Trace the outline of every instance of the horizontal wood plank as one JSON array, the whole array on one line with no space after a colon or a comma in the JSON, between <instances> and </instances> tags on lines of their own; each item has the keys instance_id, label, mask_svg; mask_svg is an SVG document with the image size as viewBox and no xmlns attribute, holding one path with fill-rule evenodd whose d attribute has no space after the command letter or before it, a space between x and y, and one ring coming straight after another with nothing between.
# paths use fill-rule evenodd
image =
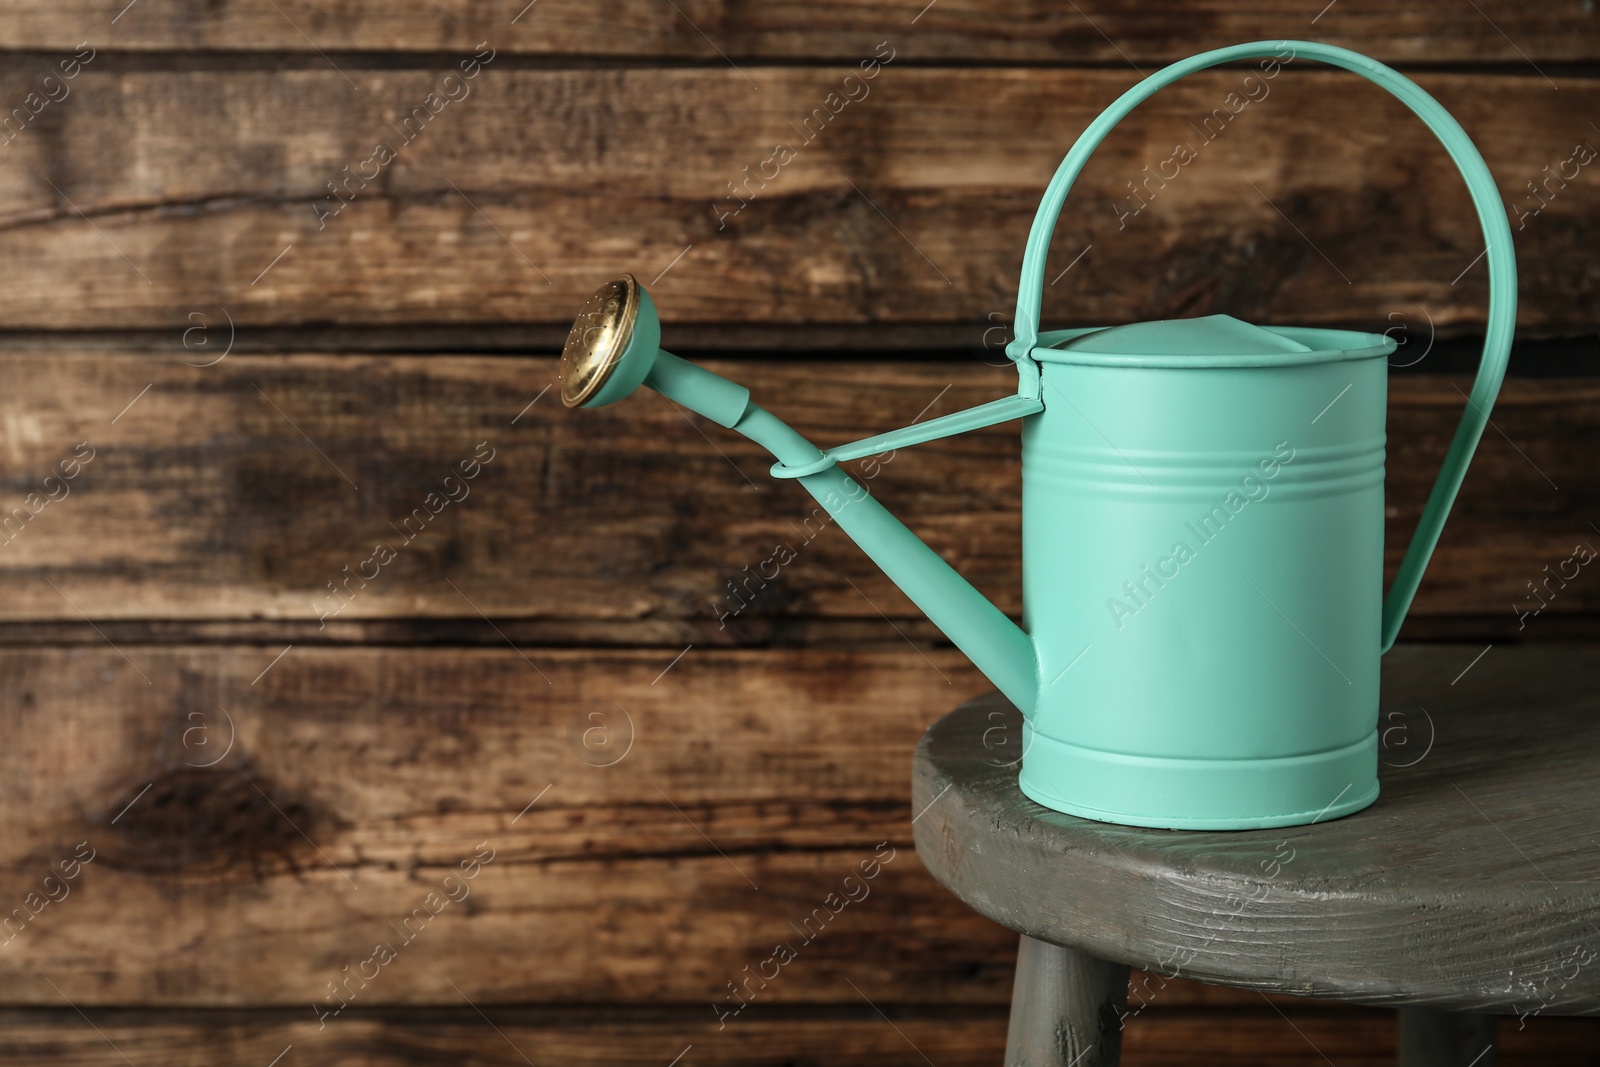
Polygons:
<instances>
[{"instance_id":1,"label":"horizontal wood plank","mask_svg":"<svg viewBox=\"0 0 1600 1067\"><path fill-rule=\"evenodd\" d=\"M188 1012L135 1010L92 1010L92 1026L68 1009L0 1011L0 1054L13 1067L109 1067L158 1062L173 1067L215 1067L218 1063L265 1064L291 1046L294 1063L303 1067L334 1067L355 1062L374 1067L474 1064L513 1067L532 1061L544 1067L620 1067L667 1061L676 1054L695 1067L785 1067L798 1061L865 1067L987 1067L1001 1060L1005 1034L1003 1009L906 1009L884 1004L887 1020L868 1007L775 1011L770 1019L741 1021L721 1029L688 1009L626 1010L491 1008L485 1018L467 1009L365 1014L318 1030L316 1023L269 1011ZM1123 1040L1122 1067L1323 1067L1326 1063L1389 1067L1397 1047L1392 1015L1370 1010L1287 1005L1281 1017L1257 999L1255 1011L1155 1012L1129 1021ZM1520 1030L1513 1020L1500 1023L1498 1062L1502 1067L1589 1067L1600 1050L1600 1028L1591 1020L1536 1019Z\"/></svg>"},{"instance_id":2,"label":"horizontal wood plank","mask_svg":"<svg viewBox=\"0 0 1600 1067\"><path fill-rule=\"evenodd\" d=\"M626 268L653 283L671 347L673 324L939 324L1000 329L1013 311L1023 241L1047 180L1074 137L1137 76L1129 70L920 69L894 61L869 81L843 81L853 67L678 70L535 70L488 67L419 120L414 111L444 86L442 70L287 70L110 71L90 65L7 142L0 163L0 257L29 265L0 290L0 328L24 330L221 327L564 324L601 279ZM1260 321L1471 331L1482 326L1487 288L1481 235L1454 167L1403 108L1376 88L1302 62L1247 86L1243 70L1207 72L1169 88L1114 134L1085 171L1056 235L1046 312L1063 323L1105 323L1221 311ZM1524 332L1551 335L1591 331L1598 190L1575 151L1599 137L1580 116L1600 110L1600 80L1568 77L1557 92L1538 76L1429 74L1420 77L1480 145L1517 220ZM38 77L21 69L0 77L0 100L26 100ZM1176 145L1190 145L1193 161L1173 163Z\"/></svg>"},{"instance_id":3,"label":"horizontal wood plank","mask_svg":"<svg viewBox=\"0 0 1600 1067\"><path fill-rule=\"evenodd\" d=\"M691 652L676 663L655 652L291 649L279 660L257 649L99 648L0 654L11 685L6 711L16 742L0 753L12 814L0 836L0 987L5 1004L130 1004L337 1007L326 986L370 958L377 941L399 947L369 986L349 986L350 1013L385 1004L564 1002L693 1003L692 1018L738 1007L727 987L789 943L799 957L766 987L749 985L741 1025L770 1005L850 1001L852 981L896 1003L1006 1004L1016 937L971 912L926 877L909 845L909 757L926 720L985 683L955 654ZM1236 992L1164 980L1160 1007L1238 1003ZM430 893L459 896L426 922L415 917ZM486 844L493 856L468 880L460 867Z\"/></svg>"},{"instance_id":4,"label":"horizontal wood plank","mask_svg":"<svg viewBox=\"0 0 1600 1067\"><path fill-rule=\"evenodd\" d=\"M0 374L15 385L0 401L7 446L0 456L0 516L9 520L0 558L8 589L0 619L82 624L82 620L297 620L308 638L412 640L406 633L351 630L364 620L457 619L496 641L484 620L579 620L561 641L602 641L608 625L629 623L633 639L661 645L806 640L807 619L851 619L871 628L841 639L899 641L880 616L915 617L915 609L795 486L768 478L769 459L738 436L685 415L653 394L601 411L570 413L544 391L555 375L550 358L231 356L212 367L186 366L211 355L183 351L160 358L58 353L0 356ZM1584 507L1600 493L1588 446L1600 437L1600 387L1581 379L1509 381L1412 612L1420 617L1497 616L1505 636L1538 636L1542 624L1600 607L1600 582L1548 580L1581 540L1599 538ZM865 485L1009 613L1020 611L1018 446L1014 424L929 444L855 467ZM1011 373L976 363L747 363L714 364L825 445L980 403L1013 389ZM1388 561L1392 574L1457 420L1467 380L1447 376L1395 379L1389 420ZM93 451L74 479L45 478ZM796 555L772 577L777 545ZM474 480L459 476L482 455Z\"/></svg>"},{"instance_id":5,"label":"horizontal wood plank","mask_svg":"<svg viewBox=\"0 0 1600 1067\"><path fill-rule=\"evenodd\" d=\"M11 925L1 934L0 987L9 1003L278 1006L411 1004L580 1002L696 1004L696 1016L738 1007L727 983L744 981L785 942L796 952L776 980L746 988L750 1016L766 1003L850 1002L851 985L891 991L895 1002L1005 1003L1015 937L971 912L924 875L909 845L909 756L926 720L984 684L958 655L689 653L516 650L379 650L135 649L100 648L11 653L4 661L9 737L0 759L11 815L0 838L0 902ZM371 963L377 944L390 945L394 958Z\"/></svg>"},{"instance_id":6,"label":"horizontal wood plank","mask_svg":"<svg viewBox=\"0 0 1600 1067\"><path fill-rule=\"evenodd\" d=\"M9 48L68 48L88 37L120 50L248 51L427 51L471 48L487 38L508 52L527 54L687 58L722 62L724 57L851 58L891 36L924 58L1044 62L1122 62L1172 60L1200 50L1249 40L1312 36L1388 59L1434 61L1480 60L1513 63L1592 59L1597 51L1593 16L1578 6L1529 7L1506 0L1482 0L1477 12L1437 0L1387 5L1369 0L1346 0L1322 14L1303 5L1222 0L1059 8L1052 5L1006 6L975 0L890 0L884 3L838 0L822 5L786 2L743 5L721 0L682 0L676 7L632 0L580 3L576 0L489 0L453 5L414 0L386 4L368 0L330 6L310 0L284 0L265 6L189 1L122 9L127 0L13 0L0 15L0 40Z\"/></svg>"},{"instance_id":7,"label":"horizontal wood plank","mask_svg":"<svg viewBox=\"0 0 1600 1067\"><path fill-rule=\"evenodd\" d=\"M1005 1020L1000 1012L909 1013L888 1005L890 1023L863 1003L859 1010L847 1008L735 1022L720 1030L710 1012L686 1007L655 1013L569 1009L550 1011L488 1007L486 1013L433 1011L345 1018L320 1029L308 1010L304 1019L264 1011L207 1014L91 1011L98 1033L79 1018L40 1012L0 1012L0 1055L13 1067L81 1067L157 1063L176 1067L267 1064L290 1048L283 1061L302 1067L414 1067L471 1064L475 1067L618 1067L676 1062L692 1067L784 1067L799 1061L862 1067L927 1067L919 1048L938 1056L940 1067L997 1063L1004 1042Z\"/></svg>"},{"instance_id":8,"label":"horizontal wood plank","mask_svg":"<svg viewBox=\"0 0 1600 1067\"><path fill-rule=\"evenodd\" d=\"M227 1006L337 1007L326 987L371 958L377 942L399 947L369 986L351 985L347 1013L390 1004L531 1003L687 1004L710 1020L738 1005L727 989L788 943L797 954L766 987L750 986L740 1025L779 1005L855 1003L853 983L892 1004L1006 1004L1017 937L971 912L925 874L910 846L910 757L927 722L987 684L954 652L688 652L680 659L653 651L312 649L101 647L0 652L10 741L0 752L9 812L0 837L0 1004ZM1182 1007L1259 1003L1258 996L1164 978L1133 1000L1136 1017ZM493 857L461 878L485 842Z\"/></svg>"},{"instance_id":9,"label":"horizontal wood plank","mask_svg":"<svg viewBox=\"0 0 1600 1067\"><path fill-rule=\"evenodd\" d=\"M925 874L910 847L909 756L927 721L986 684L956 653L783 652L614 652L368 649L118 649L0 652L12 741L0 754L11 814L0 837L0 899L9 920L0 965L5 1004L53 1005L60 994L81 1005L337 1006L326 987L371 958L377 943L399 946L376 980L348 987L350 1011L388 1004L454 1004L457 992L481 1003L595 1002L737 1006L727 988L788 943L797 955L765 988L751 985L742 1023L768 1004L851 1002L851 985L888 991L893 1003L1006 1004L1016 937L969 911ZM1241 1003L1237 993L1164 980L1134 1001L1138 1013L1187 1005ZM460 864L490 852L468 880Z\"/></svg>"}]
</instances>

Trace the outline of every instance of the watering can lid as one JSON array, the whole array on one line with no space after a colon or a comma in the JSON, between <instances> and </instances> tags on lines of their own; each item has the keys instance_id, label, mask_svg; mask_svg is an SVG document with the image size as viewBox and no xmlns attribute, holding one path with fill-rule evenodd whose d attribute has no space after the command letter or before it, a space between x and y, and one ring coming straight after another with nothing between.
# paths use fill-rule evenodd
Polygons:
<instances>
[{"instance_id":1,"label":"watering can lid","mask_svg":"<svg viewBox=\"0 0 1600 1067\"><path fill-rule=\"evenodd\" d=\"M1035 349L1036 358L1052 361L1161 366L1258 366L1354 359L1389 354L1395 342L1386 336L1335 330L1259 327L1222 314L1194 318L1159 320L1084 331L1045 349Z\"/></svg>"}]
</instances>

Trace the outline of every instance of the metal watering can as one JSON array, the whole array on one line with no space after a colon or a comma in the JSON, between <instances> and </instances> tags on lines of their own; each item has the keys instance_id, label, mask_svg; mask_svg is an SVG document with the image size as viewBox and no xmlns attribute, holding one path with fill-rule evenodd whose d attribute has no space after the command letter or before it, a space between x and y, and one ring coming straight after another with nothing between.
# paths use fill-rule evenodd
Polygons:
<instances>
[{"instance_id":1,"label":"metal watering can","mask_svg":"<svg viewBox=\"0 0 1600 1067\"><path fill-rule=\"evenodd\" d=\"M565 344L559 380L567 407L616 403L642 384L767 448L777 459L772 476L796 479L909 597L1024 714L1021 791L1049 809L1116 824L1189 829L1237 829L1305 824L1361 810L1377 798L1379 658L1394 642L1486 422L1506 367L1516 311L1515 259L1505 210L1484 160L1457 122L1426 92L1396 71L1356 52L1313 42L1255 42L1209 51L1169 66L1129 89L1087 128L1057 169L1033 221L1024 259L1010 356L1019 372L1017 395L823 452L751 399L747 389L659 349L660 327L651 299L630 275L606 284L583 308ZM1483 358L1467 407L1392 588L1382 595L1386 381L1391 338L1359 332L1249 325L1226 315L1039 333L1040 307L1048 241L1069 189L1089 156L1116 123L1154 91L1191 72L1233 61L1284 56L1284 50L1363 75L1396 95L1438 135L1467 182L1483 228L1490 275L1490 307ZM839 468L839 463L1017 418L1022 420L1024 614L1019 628Z\"/></svg>"}]
</instances>

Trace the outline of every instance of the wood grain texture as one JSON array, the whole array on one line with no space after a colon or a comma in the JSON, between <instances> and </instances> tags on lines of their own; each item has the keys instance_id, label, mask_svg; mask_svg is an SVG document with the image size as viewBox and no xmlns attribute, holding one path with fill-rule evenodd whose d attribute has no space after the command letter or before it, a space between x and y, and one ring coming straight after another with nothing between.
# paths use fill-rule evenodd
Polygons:
<instances>
[{"instance_id":1,"label":"wood grain texture","mask_svg":"<svg viewBox=\"0 0 1600 1067\"><path fill-rule=\"evenodd\" d=\"M727 989L787 940L800 954L726 1026L740 1029L794 1004L856 1003L855 985L887 1004L978 1004L1002 1012L1009 996L1016 937L976 915L923 875L908 842L910 752L931 714L984 683L950 652L690 652L665 673L672 651L521 650L311 649L147 647L101 647L0 653L8 743L0 753L8 816L0 833L0 1003L54 1006L63 993L77 1005L287 1006L304 1015L384 940L485 840L495 851L462 900L446 906L346 1009L357 1015L385 1004L454 1005L462 992L478 1003L679 1004L690 1028L738 1005ZM1238 1005L1237 992L1180 981L1164 983L1161 1008ZM94 853L62 894L43 880L86 841ZM855 900L822 925L818 910L853 871ZM861 865L886 840L898 853L860 890Z\"/></svg>"},{"instance_id":2,"label":"wood grain texture","mask_svg":"<svg viewBox=\"0 0 1600 1067\"><path fill-rule=\"evenodd\" d=\"M0 163L0 259L29 265L0 290L0 327L11 329L188 329L193 313L242 327L565 324L601 279L628 268L652 283L663 320L674 323L985 326L1009 320L1025 236L1048 178L1079 131L1137 77L1129 70L922 69L896 61L840 97L848 67L679 70L482 70L467 95L405 134L401 124L445 83L440 70L295 70L114 71L91 64L5 147ZM1046 313L1057 324L1118 322L1221 311L1256 321L1466 332L1482 327L1487 296L1481 234L1453 166L1404 108L1374 87L1303 62L1256 86L1259 103L1238 103L1246 72L1217 70L1186 79L1151 101L1110 138L1085 171L1056 235ZM1522 331L1533 336L1592 331L1598 190L1589 170L1570 161L1578 144L1600 138L1579 116L1600 110L1600 81L1566 77L1558 93L1537 76L1418 75L1476 140L1518 215ZM20 68L0 78L0 101L25 101L39 76ZM1196 146L1192 163L1168 164L1179 142Z\"/></svg>"},{"instance_id":3,"label":"wood grain texture","mask_svg":"<svg viewBox=\"0 0 1600 1067\"><path fill-rule=\"evenodd\" d=\"M109 1067L157 1063L174 1067L264 1067L292 1045L283 1062L308 1067L459 1067L528 1067L635 1067L641 1063L664 1067L677 1056L689 1067L786 1067L797 1062L839 1064L848 1067L927 1067L919 1048L937 1056L940 1067L993 1064L1000 1054L1004 1015L948 1009L936 1015L889 1007L889 1022L857 998L856 1005L733 1024L719 1031L714 1021L684 1007L654 1012L489 1008L481 1017L457 1001L463 1011L433 1010L342 1019L319 1031L316 1023L267 1012L214 1013L90 1011L103 1037L76 1016L65 1018L40 1012L0 1012L0 1053L10 1067ZM1178 1028L1195 1030L1195 1022L1184 1019Z\"/></svg>"},{"instance_id":4,"label":"wood grain texture","mask_svg":"<svg viewBox=\"0 0 1600 1067\"><path fill-rule=\"evenodd\" d=\"M1086 1067L1115 1067L1119 1064L1129 973L1127 967L1023 935L1020 939L1004 1061L1007 1067L1070 1067L1081 1062Z\"/></svg>"},{"instance_id":5,"label":"wood grain texture","mask_svg":"<svg viewBox=\"0 0 1600 1067\"><path fill-rule=\"evenodd\" d=\"M785 352L992 349L1013 304L1023 236L1049 174L1075 134L1143 68L1240 39L1315 36L1403 64L1450 65L1421 76L1483 146L1511 210L1539 205L1526 184L1568 158L1600 101L1594 16L1580 5L1342 0L1323 11L1240 0L1000 7L977 0L731 4L721 0L340 0L14 0L1 8L0 259L13 267L0 291L0 523L84 440L96 457L20 536L0 534L0 725L0 1063L78 1065L768 1064L989 1065L1001 1059L1014 940L926 878L909 844L909 751L933 712L986 685L833 530L722 626L726 590L812 514L749 447L654 400L576 421L532 400L552 377L548 352L596 280L624 268L653 279L672 347L704 345L770 359ZM1441 154L1377 91L1297 65L1123 230L1113 203L1240 82L1243 71L1209 74L1164 93L1101 150L1064 217L1049 277L1093 245L1046 300L1061 325L1201 313L1467 337L1481 326L1484 295L1476 232ZM1586 537L1599 397L1587 379L1511 387L1418 604L1437 632L1570 637L1600 618L1600 592L1580 578L1531 621L1526 585ZM1392 1015L1134 972L1124 1065L1392 1063ZM1016 437L1012 426L899 455L870 485L1009 610L1016 611ZM1004 373L928 363L761 366L725 365L826 444L1009 392ZM1585 169L1518 231L1528 336L1588 335L1595 287L1593 176ZM1398 384L1391 458L1391 568L1460 403L1445 381ZM322 198L483 41L498 58L334 218ZM897 58L735 216L731 192L883 42ZM1590 1065L1600 1056L1593 1022L1532 1017L1505 1021L1501 1064ZM413 541L396 529L482 440L498 450L480 478ZM62 98L15 127L44 73L85 40L99 51ZM325 624L329 589L392 531L404 550ZM803 944L843 883L883 842L898 850L861 899ZM375 940L404 945L336 1018L326 986L372 958ZM784 941L800 955L724 1025L731 990ZM460 901L425 916L480 841L497 849ZM79 841L97 849L64 898L42 906ZM391 359L385 351L453 352L459 344L520 358Z\"/></svg>"},{"instance_id":6,"label":"wood grain texture","mask_svg":"<svg viewBox=\"0 0 1600 1067\"><path fill-rule=\"evenodd\" d=\"M496 850L459 904L448 905L350 1009L397 1003L452 1004L451 980L476 1002L691 1003L710 1020L745 967L768 959L776 940L795 942L801 956L736 1019L742 1025L771 1006L854 998L847 979L897 1002L1006 1004L1016 939L972 913L922 875L905 839L911 813L905 763L929 711L983 685L955 654L691 652L662 677L670 653L526 650L306 649L184 649L100 648L6 653L8 743L0 763L11 813L0 840L0 899L10 920L0 957L5 1003L51 1005L56 995L42 975L78 1004L289 1005L307 1011L344 967L361 962L483 840ZM815 909L887 839L899 852L870 883L870 892L804 945L790 922L816 932ZM26 899L83 840L95 851L61 900L39 907ZM1237 1003L1230 990L1167 982L1161 1007ZM782 693L783 714L753 714Z\"/></svg>"},{"instance_id":7,"label":"wood grain texture","mask_svg":"<svg viewBox=\"0 0 1600 1067\"><path fill-rule=\"evenodd\" d=\"M868 620L881 640L898 640L878 615L915 616L914 608L796 487L766 477L770 459L739 437L685 415L654 394L599 412L566 412L549 395L527 407L555 377L552 359L338 356L230 357L210 368L187 366L200 356L181 350L163 358L60 353L0 356L0 374L17 385L0 400L0 423L9 428L0 474L0 517L11 518L0 559L8 590L0 615L7 620L302 619L312 640L369 619L458 618L494 639L481 618L588 621L567 640L597 640L602 624L635 623L650 643L718 643L771 641L776 627L822 618ZM1600 494L1587 443L1600 439L1600 388L1585 380L1509 381L1421 591L1414 615L1498 615L1514 636L1538 636L1554 619L1600 606L1600 581L1546 582L1582 539L1597 540L1585 505ZM1006 611L1019 612L1020 451L1014 424L929 444L855 467L864 484ZM825 445L983 402L1014 389L1014 373L977 364L751 363L713 363ZM1388 559L1392 574L1453 430L1466 379L1397 378L1391 388ZM59 499L25 522L28 496L85 440L95 455ZM486 443L494 456L434 516L446 479ZM782 543L797 557L776 572L768 562ZM373 558L379 541L397 554L381 567Z\"/></svg>"},{"instance_id":8,"label":"wood grain texture","mask_svg":"<svg viewBox=\"0 0 1600 1067\"><path fill-rule=\"evenodd\" d=\"M65 48L88 36L123 50L429 51L468 48L487 38L509 53L684 58L723 62L721 53L734 57L851 58L887 36L901 39L921 57L1014 62L1115 62L1167 60L1239 41L1312 36L1390 60L1531 62L1590 59L1596 49L1594 15L1577 6L1532 8L1505 0L1482 0L1480 13L1437 0L1385 5L1371 0L1346 0L1322 15L1304 5L1217 0L1064 8L1045 4L1001 5L981 0L892 0L886 3L836 0L821 5L785 2L744 5L721 0L681 0L679 11L643 0L541 0L535 8L524 0L353 2L330 6L307 0L280 0L274 6L193 1L138 7L115 19L127 0L14 0L0 16L0 39L17 48Z\"/></svg>"},{"instance_id":9,"label":"wood grain texture","mask_svg":"<svg viewBox=\"0 0 1600 1067\"><path fill-rule=\"evenodd\" d=\"M200 1005L338 1007L326 986L366 971L347 999L355 1006L456 1003L454 986L477 1003L691 1003L708 1021L739 1006L727 983L749 981L741 1023L775 1003L854 1001L850 982L900 1003L1006 1003L1015 938L972 913L922 875L908 841L907 759L929 713L982 686L953 653L779 655L691 650L672 666L672 651L289 649L199 649L105 648L18 652L5 658L7 743L1 755L9 816L0 844L0 902L13 924L1 934L0 985L9 1004L54 1005L62 994L82 1004ZM28 902L84 841L93 854L57 903ZM799 955L767 983L754 976L781 941ZM494 853L465 884L460 869L483 845ZM376 943L392 944L397 959L371 964ZM437 909L426 899L453 892L462 898Z\"/></svg>"},{"instance_id":10,"label":"wood grain texture","mask_svg":"<svg viewBox=\"0 0 1600 1067\"><path fill-rule=\"evenodd\" d=\"M1095 823L1048 811L1017 793L1013 773L982 744L995 710L1017 731L1021 721L994 697L973 703L931 729L918 749L912 804L932 805L914 827L919 855L939 880L982 913L1024 933L1158 971L1151 996L1158 999L1161 974L1346 1001L1501 1012L1522 1016L1600 1012L1600 863L1587 843L1600 819L1590 782L1599 734L1600 654L1592 649L1491 649L1468 673L1466 650L1446 647L1397 648L1385 658L1384 697L1414 735L1411 749L1390 748L1380 772L1383 794L1372 808L1322 825L1250 832L1149 831ZM1144 993L1135 985L1128 1003L1139 1004Z\"/></svg>"},{"instance_id":11,"label":"wood grain texture","mask_svg":"<svg viewBox=\"0 0 1600 1067\"><path fill-rule=\"evenodd\" d=\"M692 1044L682 1063L707 1067L786 1067L800 1061L859 1067L987 1067L1000 1061L1005 1030L1004 1009L947 1006L927 1010L883 1005L891 1024L859 1000L853 1005L774 1011L771 1018L742 1021L722 1029L685 1009L487 1008L488 1020L467 1008L364 1013L318 1030L316 1023L280 1011L218 1010L209 1012L89 1009L90 1025L68 1008L0 1011L0 1055L10 1067L127 1067L118 1050L136 1064L159 1063L174 1067L262 1067L292 1044L291 1061L304 1067L457 1067L525 1067L527 1059L543 1067L630 1067L642 1063L663 1064ZM1394 1020L1389 1013L1331 1005L1284 1004L1280 1016L1251 994L1259 1010L1153 1011L1128 1025L1120 1067L1300 1067L1393 1067L1396 1049ZM1536 1019L1519 1031L1514 1021L1502 1022L1499 1067L1590 1067L1600 1050L1600 1029L1592 1020Z\"/></svg>"}]
</instances>

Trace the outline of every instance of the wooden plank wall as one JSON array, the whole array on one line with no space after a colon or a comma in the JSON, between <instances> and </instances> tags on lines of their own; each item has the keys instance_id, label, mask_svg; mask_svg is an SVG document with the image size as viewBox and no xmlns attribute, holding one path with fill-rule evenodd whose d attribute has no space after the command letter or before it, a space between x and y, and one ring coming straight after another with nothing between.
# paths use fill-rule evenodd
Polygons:
<instances>
[{"instance_id":1,"label":"wooden plank wall","mask_svg":"<svg viewBox=\"0 0 1600 1067\"><path fill-rule=\"evenodd\" d=\"M970 405L1008 391L999 357L1027 228L1042 188L1071 139L1143 69L1237 40L1311 37L1364 50L1409 70L1462 120L1494 170L1518 231L1522 309L1515 367L1404 636L1461 642L1463 662L1492 642L1600 638L1600 581L1575 580L1541 603L1528 588L1599 532L1597 268L1600 32L1592 6L1480 2L998 4L969 0L740 4L706 0L347 0L11 0L0 12L0 365L0 481L5 820L0 821L0 1059L9 1064L995 1064L1002 1048L1015 938L959 906L922 871L910 846L909 755L924 726L986 685L836 531L803 526L811 510L751 447L655 398L572 417L547 393L566 321L600 279L626 269L651 282L671 349L710 359L826 444ZM1392 330L1407 342L1391 389L1389 567L1396 566L1469 385L1487 290L1470 204L1439 148L1377 89L1291 61L1173 181L1128 192L1242 82L1239 69L1197 75L1142 109L1090 164L1057 232L1046 308L1056 326L1226 311L1247 319ZM1127 1025L1128 1064L1388 1063L1396 1040L1387 1014L1174 983ZM1007 610L1018 610L1016 427L1002 427L902 452L860 476ZM1503 1024L1504 1063L1593 1063L1599 1037L1590 1022L1533 1018ZM866 861L869 893L819 927L817 908ZM796 557L749 597L727 595L782 544ZM781 940L799 947L777 978L748 982Z\"/></svg>"}]
</instances>

